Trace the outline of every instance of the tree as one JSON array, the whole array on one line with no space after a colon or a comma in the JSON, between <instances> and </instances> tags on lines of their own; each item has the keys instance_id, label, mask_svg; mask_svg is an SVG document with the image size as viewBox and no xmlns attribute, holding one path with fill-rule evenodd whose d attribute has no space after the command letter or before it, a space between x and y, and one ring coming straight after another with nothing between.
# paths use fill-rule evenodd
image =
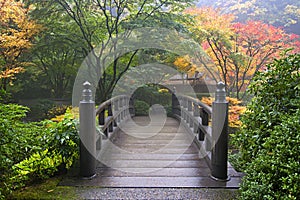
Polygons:
<instances>
[{"instance_id":1,"label":"tree","mask_svg":"<svg viewBox=\"0 0 300 200\"><path fill-rule=\"evenodd\" d=\"M260 70L264 70L264 66L275 57L279 56L280 52L287 48L292 47L297 48L293 51L299 51L300 47L297 40L298 36L294 34L287 34L284 30L275 27L271 25L265 24L259 21L249 21L245 24L241 23L234 23L234 16L229 14L221 14L221 11L210 8L198 8L187 10L187 13L195 17L194 23L190 25L190 31L194 34L196 39L203 47L215 63L221 76L221 80L225 82L228 94L241 100L240 92L245 90L255 73Z\"/></svg>"},{"instance_id":2,"label":"tree","mask_svg":"<svg viewBox=\"0 0 300 200\"><path fill-rule=\"evenodd\" d=\"M237 98L239 98L239 92L249 84L253 76L257 71L261 70L265 70L266 65L271 62L274 58L278 58L283 50L291 47L295 48L293 52L295 53L300 52L300 47L298 43L299 36L294 34L287 34L283 29L274 27L274 26L266 24L260 21L248 21L246 24L238 23L233 24L233 27L235 35L233 37L233 48L230 56L233 64L232 75L229 74L231 80L235 80L235 87L234 91L237 92ZM256 27L260 27L259 29Z\"/></svg>"},{"instance_id":3,"label":"tree","mask_svg":"<svg viewBox=\"0 0 300 200\"><path fill-rule=\"evenodd\" d=\"M97 60L96 66L88 66L92 68L103 66L105 61L104 56L104 50L108 44L113 44L111 50L113 53L116 49L116 44L118 40L123 39L120 34L122 31L124 37L128 36L131 30L138 27L151 26L157 26L181 29L183 27L174 21L179 20L180 16L176 14L180 12L189 5L190 0L170 0L160 1L152 0L134 1L130 0L118 1L103 0L105 1L93 0L88 0L84 1L74 0L69 1L65 0L55 0L42 3L55 4L61 7L58 9L63 9L64 14L67 14L76 25L79 31L77 36L82 39L81 52L84 58L91 52L95 60ZM122 59L121 54L113 54L113 62L108 70L103 72L101 70L98 72L101 77L98 86L99 92L101 94L99 101L105 101L111 94L116 84L121 77L130 67L135 65L134 63L138 50L125 54L126 59ZM93 51L96 46L101 46L100 53L98 55Z\"/></svg>"},{"instance_id":4,"label":"tree","mask_svg":"<svg viewBox=\"0 0 300 200\"><path fill-rule=\"evenodd\" d=\"M0 0L0 16L1 18L0 25L0 82L1 80L0 87L1 89L6 90L8 83L12 83L12 81L15 77L15 75L24 71L24 67L29 65L29 63L22 60L20 58L22 54L32 47L32 42L36 34L41 30L41 26L34 21L29 18L28 15L30 9L25 7L23 3L18 1L12 0Z\"/></svg>"},{"instance_id":5,"label":"tree","mask_svg":"<svg viewBox=\"0 0 300 200\"><path fill-rule=\"evenodd\" d=\"M199 0L197 4L199 6L211 6L216 7L222 9L222 12L231 13L235 14L238 18L238 22L245 22L249 20L260 20L267 24L271 24L275 26L287 27L292 26L299 28L300 12L300 2L297 0L266 0L262 1L252 0L215 0L209 1ZM299 34L298 29L293 29Z\"/></svg>"},{"instance_id":6,"label":"tree","mask_svg":"<svg viewBox=\"0 0 300 200\"><path fill-rule=\"evenodd\" d=\"M46 86L44 87L51 91L51 95L56 98L62 98L70 95L72 90L73 83L78 69L83 59L81 51L81 46L84 41L77 36L76 34L80 31L74 22L62 12L50 12L51 9L44 13L38 10L42 8L37 8L37 10L30 15L45 27L36 41L36 45L32 50L32 54L31 58L36 65L39 71L33 73L39 73L39 77L43 77L43 80L39 80L38 82ZM54 4L52 8L55 8Z\"/></svg>"},{"instance_id":7,"label":"tree","mask_svg":"<svg viewBox=\"0 0 300 200\"><path fill-rule=\"evenodd\" d=\"M75 46L72 43L65 41L59 39L54 36L45 37L37 47L34 52L35 59L34 61L43 74L45 74L45 78L44 83L51 92L53 97L58 98L62 98L67 96L68 93L69 95L71 90L70 88L75 78L77 70L79 66L80 60L77 56L76 49L71 48Z\"/></svg>"}]
</instances>

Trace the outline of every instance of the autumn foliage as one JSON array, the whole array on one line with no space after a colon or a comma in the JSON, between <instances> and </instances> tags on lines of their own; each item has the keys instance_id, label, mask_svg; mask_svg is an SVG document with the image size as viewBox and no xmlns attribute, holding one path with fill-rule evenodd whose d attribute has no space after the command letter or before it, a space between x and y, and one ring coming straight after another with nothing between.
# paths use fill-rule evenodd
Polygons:
<instances>
[{"instance_id":1,"label":"autumn foliage","mask_svg":"<svg viewBox=\"0 0 300 200\"><path fill-rule=\"evenodd\" d=\"M235 98L226 97L227 102L228 100L229 106L229 114L228 118L229 126L233 128L237 128L241 127L242 123L240 120L241 115L246 111L246 107L241 105L242 101L239 100ZM212 102L214 102L214 98L210 97L204 97L200 100L204 103L210 106L212 106Z\"/></svg>"},{"instance_id":2,"label":"autumn foliage","mask_svg":"<svg viewBox=\"0 0 300 200\"><path fill-rule=\"evenodd\" d=\"M174 60L174 64L178 70L178 71L183 72L190 73L194 73L196 69L196 67L191 61L190 57L187 55L185 56L181 56L177 57L175 61Z\"/></svg>"},{"instance_id":3,"label":"autumn foliage","mask_svg":"<svg viewBox=\"0 0 300 200\"><path fill-rule=\"evenodd\" d=\"M25 52L32 47L32 41L34 36L40 31L41 27L28 17L28 13L30 9L25 7L22 1L8 0L0 0L0 19L1 17L0 26L0 81L1 79L0 87L5 90L8 84L14 79L16 74L24 71L24 67L29 63L20 60L21 55Z\"/></svg>"},{"instance_id":4,"label":"autumn foliage","mask_svg":"<svg viewBox=\"0 0 300 200\"><path fill-rule=\"evenodd\" d=\"M245 23L238 23L234 22L235 17L230 14L223 14L218 10L211 8L193 8L186 11L187 14L194 17L194 22L189 25L190 29L198 43L202 44L203 48L211 58L215 64L222 81L224 81L229 95L234 96L239 99L242 99L240 92L243 92L250 82L254 74L258 71L263 71L266 65L276 57L278 57L283 50L290 48L294 48L293 53L300 52L299 37L298 35L286 33L283 29L258 21L249 21Z\"/></svg>"}]
</instances>

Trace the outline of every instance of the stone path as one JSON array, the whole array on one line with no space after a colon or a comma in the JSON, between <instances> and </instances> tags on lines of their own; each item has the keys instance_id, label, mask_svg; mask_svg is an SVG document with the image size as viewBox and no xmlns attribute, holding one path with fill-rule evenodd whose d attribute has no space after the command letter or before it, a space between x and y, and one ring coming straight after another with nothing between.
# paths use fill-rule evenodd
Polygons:
<instances>
[{"instance_id":1,"label":"stone path","mask_svg":"<svg viewBox=\"0 0 300 200\"><path fill-rule=\"evenodd\" d=\"M79 188L78 191L80 197L84 199L102 199L117 200L121 199L136 200L223 200L238 199L238 193L236 189L222 189L192 188L186 189L188 188L92 188L86 189Z\"/></svg>"}]
</instances>

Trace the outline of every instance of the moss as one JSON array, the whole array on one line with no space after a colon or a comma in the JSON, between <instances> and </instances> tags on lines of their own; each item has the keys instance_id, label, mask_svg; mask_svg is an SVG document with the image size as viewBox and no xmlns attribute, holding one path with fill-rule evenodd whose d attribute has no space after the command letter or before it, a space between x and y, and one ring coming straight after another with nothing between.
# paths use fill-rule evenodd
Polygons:
<instances>
[{"instance_id":1,"label":"moss","mask_svg":"<svg viewBox=\"0 0 300 200\"><path fill-rule=\"evenodd\" d=\"M57 200L62 199L66 199L70 200L74 199L79 199L79 197L76 193L76 188L72 187L62 186L58 186L58 183L61 181L62 177L55 177L44 181L21 189L13 192L12 193L8 198L9 199L55 199Z\"/></svg>"}]
</instances>

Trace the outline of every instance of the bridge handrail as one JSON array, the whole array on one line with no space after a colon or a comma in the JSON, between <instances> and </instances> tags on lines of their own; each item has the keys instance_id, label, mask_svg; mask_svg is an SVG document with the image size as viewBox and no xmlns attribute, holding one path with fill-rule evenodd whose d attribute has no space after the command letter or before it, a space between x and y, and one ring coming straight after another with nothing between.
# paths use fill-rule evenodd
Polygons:
<instances>
[{"instance_id":1,"label":"bridge handrail","mask_svg":"<svg viewBox=\"0 0 300 200\"><path fill-rule=\"evenodd\" d=\"M104 139L108 138L109 134L109 132L113 133L118 125L120 123L127 118L130 114L130 110L132 107L131 103L131 99L129 96L125 95L118 95L100 104L96 110L96 115L98 118L98 123L103 132L106 137L104 137ZM97 149L100 149L99 145L100 147L99 141L97 141Z\"/></svg>"},{"instance_id":2,"label":"bridge handrail","mask_svg":"<svg viewBox=\"0 0 300 200\"><path fill-rule=\"evenodd\" d=\"M179 95L181 94L177 95L178 96L183 98L187 100L188 101L193 102L193 103L198 105L204 109L207 113L211 115L212 113L212 107L211 107L208 105L202 102L198 99L190 96L184 95Z\"/></svg>"},{"instance_id":3,"label":"bridge handrail","mask_svg":"<svg viewBox=\"0 0 300 200\"><path fill-rule=\"evenodd\" d=\"M123 97L124 98L129 97L126 95L119 95L114 97L113 97L110 99L106 100L106 101L101 103L97 108L96 111L96 115L98 115L101 111L114 102L118 100Z\"/></svg>"},{"instance_id":4,"label":"bridge handrail","mask_svg":"<svg viewBox=\"0 0 300 200\"><path fill-rule=\"evenodd\" d=\"M218 180L228 180L227 171L227 163L228 157L227 153L228 147L228 102L226 101L226 97L225 84L221 82L217 84L216 98L211 107L197 99L192 97L180 94L176 94L176 90L172 95L172 108L173 116L181 121L185 126L190 133L194 134L198 134L198 139L195 143L199 144L200 151L211 152L211 157L207 156L208 164L211 169L211 173L212 177Z\"/></svg>"},{"instance_id":5,"label":"bridge handrail","mask_svg":"<svg viewBox=\"0 0 300 200\"><path fill-rule=\"evenodd\" d=\"M198 134L198 140L200 141L204 141L205 139L205 150L210 152L211 148L212 134L212 129L209 123L211 120L212 113L212 108L198 99L188 96L180 94L174 94L173 97L173 101L176 101L175 97L179 101L172 106L176 106L172 109L177 111L173 112L175 118L180 119L186 126L186 128L190 129L194 132L192 133Z\"/></svg>"},{"instance_id":6,"label":"bridge handrail","mask_svg":"<svg viewBox=\"0 0 300 200\"><path fill-rule=\"evenodd\" d=\"M93 100L92 95L91 84L86 81L83 85L84 88L82 94L83 99L80 101L79 110L80 114L79 116L80 124L79 128L80 142L80 175L84 177L89 179L95 177L96 173L96 151L101 149L102 143L102 139L109 139L109 133L114 133L118 128L128 117L133 112L129 111L134 107L132 106L133 102L128 95L122 95L116 96L100 104L96 110L95 107L95 103ZM97 130L95 120L98 115L98 121L99 127L104 134L96 134Z\"/></svg>"}]
</instances>

